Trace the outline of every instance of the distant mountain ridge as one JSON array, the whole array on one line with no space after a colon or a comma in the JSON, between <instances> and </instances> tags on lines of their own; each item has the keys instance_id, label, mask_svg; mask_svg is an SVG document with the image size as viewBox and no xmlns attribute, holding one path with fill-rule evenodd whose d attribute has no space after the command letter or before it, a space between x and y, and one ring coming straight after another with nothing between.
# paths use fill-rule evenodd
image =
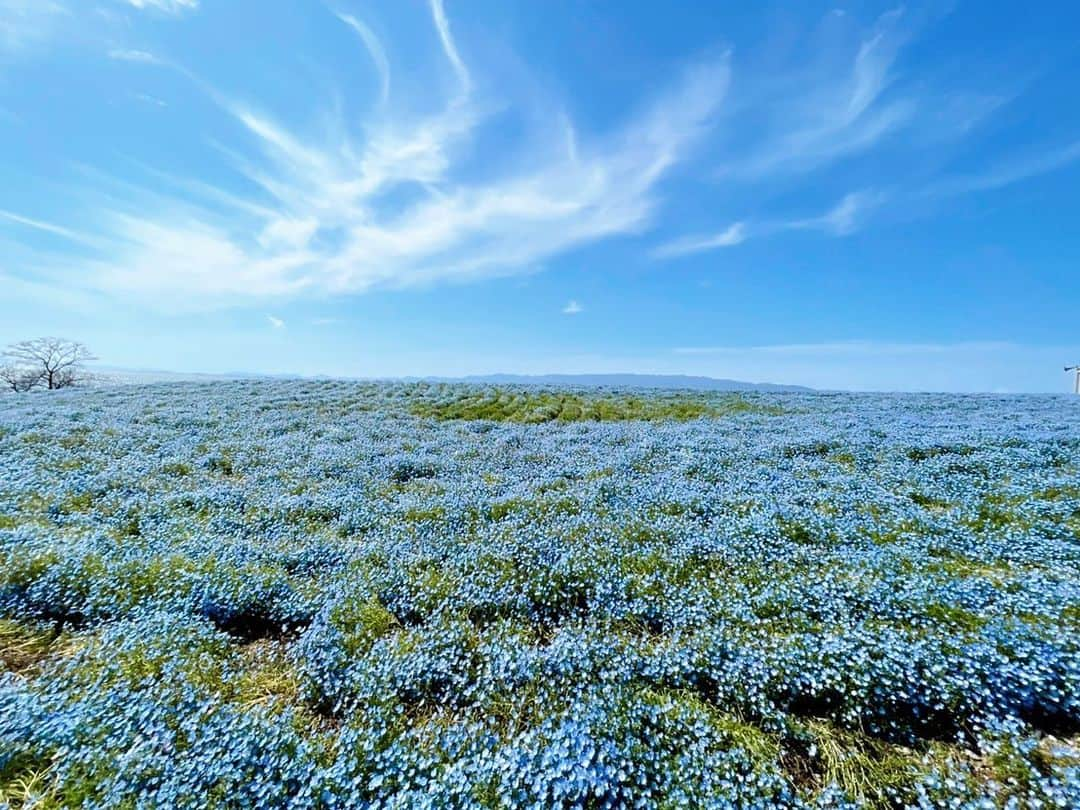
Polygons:
<instances>
[{"instance_id":1,"label":"distant mountain ridge","mask_svg":"<svg viewBox=\"0 0 1080 810\"><path fill-rule=\"evenodd\" d=\"M559 374L527 375L503 373L454 377L418 376L367 378L346 376L336 377L325 375L271 374L243 372L214 373L180 372L152 369L135 369L113 366L97 365L90 368L100 384L130 384L162 382L204 382L252 379L277 380L326 380L333 379L413 382L417 381L498 385L517 385L659 389L731 392L810 392L815 389L801 386L766 383L756 383L702 376L651 374Z\"/></svg>"},{"instance_id":2,"label":"distant mountain ridge","mask_svg":"<svg viewBox=\"0 0 1080 810\"><path fill-rule=\"evenodd\" d=\"M676 389L703 391L764 392L809 392L815 389L801 386L767 383L757 383L701 376L652 374L554 374L536 375L491 374L487 375L472 375L454 379L461 382L509 385L525 385Z\"/></svg>"}]
</instances>

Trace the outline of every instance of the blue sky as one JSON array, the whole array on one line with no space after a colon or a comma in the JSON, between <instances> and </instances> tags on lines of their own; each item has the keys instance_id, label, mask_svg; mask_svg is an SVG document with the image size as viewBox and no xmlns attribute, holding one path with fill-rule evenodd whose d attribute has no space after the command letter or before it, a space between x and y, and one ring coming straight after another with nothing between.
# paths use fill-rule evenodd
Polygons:
<instances>
[{"instance_id":1,"label":"blue sky","mask_svg":"<svg viewBox=\"0 0 1080 810\"><path fill-rule=\"evenodd\" d=\"M0 0L0 343L46 333L83 339L107 364L188 371L250 371L373 376L626 371L700 374L837 388L1027 391L1068 391L1062 365L1080 361L1080 12L1074 3L1044 3L1036 15L1008 3L692 3L470 0L281 0Z\"/></svg>"}]
</instances>

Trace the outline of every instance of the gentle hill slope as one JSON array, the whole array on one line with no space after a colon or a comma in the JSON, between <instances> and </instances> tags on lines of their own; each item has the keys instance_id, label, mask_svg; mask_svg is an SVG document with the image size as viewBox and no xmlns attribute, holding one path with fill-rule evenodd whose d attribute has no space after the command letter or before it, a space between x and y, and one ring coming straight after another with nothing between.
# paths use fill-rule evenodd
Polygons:
<instances>
[{"instance_id":1,"label":"gentle hill slope","mask_svg":"<svg viewBox=\"0 0 1080 810\"><path fill-rule=\"evenodd\" d=\"M461 379L468 382L499 384L526 384L550 386L570 386L626 388L682 389L708 391L759 391L776 392L813 390L802 386L767 383L756 383L727 379L685 375L631 374L564 374L530 375L500 374L469 376Z\"/></svg>"}]
</instances>

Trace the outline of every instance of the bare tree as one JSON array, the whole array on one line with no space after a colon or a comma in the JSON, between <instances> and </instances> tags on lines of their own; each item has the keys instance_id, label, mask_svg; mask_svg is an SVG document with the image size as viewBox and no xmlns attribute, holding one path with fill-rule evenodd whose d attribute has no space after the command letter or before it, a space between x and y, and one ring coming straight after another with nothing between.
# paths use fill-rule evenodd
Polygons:
<instances>
[{"instance_id":1,"label":"bare tree","mask_svg":"<svg viewBox=\"0 0 1080 810\"><path fill-rule=\"evenodd\" d=\"M16 392L22 392L29 391L40 383L41 376L38 371L12 364L0 366L0 388L7 389Z\"/></svg>"},{"instance_id":2,"label":"bare tree","mask_svg":"<svg viewBox=\"0 0 1080 810\"><path fill-rule=\"evenodd\" d=\"M54 337L44 337L12 344L2 353L17 369L30 376L26 378L35 380L31 386L42 385L51 390L72 386L84 381L87 375L84 366L86 362L96 359L84 345L78 342Z\"/></svg>"}]
</instances>

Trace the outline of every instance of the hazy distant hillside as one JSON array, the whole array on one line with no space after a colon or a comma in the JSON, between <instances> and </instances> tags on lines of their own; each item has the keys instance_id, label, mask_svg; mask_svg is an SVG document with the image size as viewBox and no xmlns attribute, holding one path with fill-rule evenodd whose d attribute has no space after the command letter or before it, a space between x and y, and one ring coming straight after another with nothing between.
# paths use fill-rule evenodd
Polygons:
<instances>
[{"instance_id":1,"label":"hazy distant hillside","mask_svg":"<svg viewBox=\"0 0 1080 810\"><path fill-rule=\"evenodd\" d=\"M95 365L90 367L90 384L100 386L131 384L147 384L169 382L216 382L249 379L299 379L302 375L278 374L265 374L237 371L219 373L197 372L180 372L157 369L144 369L105 365Z\"/></svg>"},{"instance_id":2,"label":"hazy distant hillside","mask_svg":"<svg viewBox=\"0 0 1080 810\"><path fill-rule=\"evenodd\" d=\"M462 379L468 382L503 384L529 384L555 386L600 386L616 388L652 388L685 389L708 391L740 391L791 392L813 390L802 386L767 383L753 383L735 380L683 375L615 374L572 374L528 375L495 374L471 376Z\"/></svg>"},{"instance_id":3,"label":"hazy distant hillside","mask_svg":"<svg viewBox=\"0 0 1080 810\"><path fill-rule=\"evenodd\" d=\"M425 380L443 382L459 382L489 384L523 384L528 385L660 389L681 389L702 391L765 392L804 392L814 390L801 386L751 382L686 375L612 374L559 374L537 375L493 374L459 377L412 377L398 378L404 381ZM92 369L96 384L142 384L160 382L191 382L239 379L304 379L303 375L274 375L240 372L220 374L175 372L147 369L130 369L107 366L98 366ZM309 379L330 379L326 377L312 377Z\"/></svg>"},{"instance_id":4,"label":"hazy distant hillside","mask_svg":"<svg viewBox=\"0 0 1080 810\"><path fill-rule=\"evenodd\" d=\"M91 373L90 384L98 385L148 384L166 382L207 382L240 379L255 376L241 373L221 374L190 372L177 372L154 369L134 369L111 366L95 366L90 369Z\"/></svg>"}]
</instances>

